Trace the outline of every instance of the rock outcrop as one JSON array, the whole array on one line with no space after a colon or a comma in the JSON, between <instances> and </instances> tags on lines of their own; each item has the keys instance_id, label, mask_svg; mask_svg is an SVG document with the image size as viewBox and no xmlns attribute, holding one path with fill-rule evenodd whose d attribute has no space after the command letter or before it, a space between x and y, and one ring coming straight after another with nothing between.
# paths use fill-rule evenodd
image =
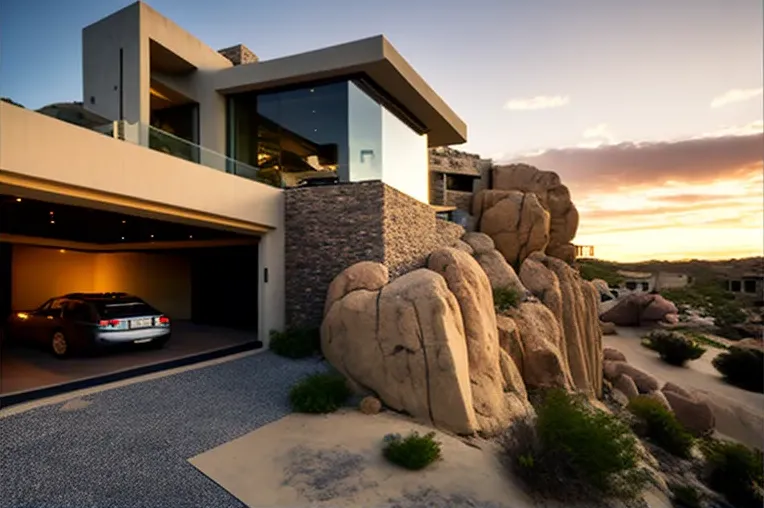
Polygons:
<instances>
[{"instance_id":1,"label":"rock outcrop","mask_svg":"<svg viewBox=\"0 0 764 508\"><path fill-rule=\"evenodd\" d=\"M570 263L575 260L575 247L570 243L575 236L579 222L579 214L571 199L569 191L561 182L559 177L555 172L542 171L532 166L524 164L513 164L492 168L492 191L482 191L504 193L491 195L478 193L473 201L473 214L478 220L480 231L487 232L483 227L483 213L495 205L500 196L508 197L507 192L517 192L526 196L533 195L540 206L548 213L549 219L545 245L541 247L535 244L527 249L527 253L539 250ZM506 235L521 228L511 226L520 222L513 222L508 215L506 219L508 226L501 231ZM520 210L524 208L524 204L511 207L505 204L505 208ZM515 244L519 246L523 244L524 237L518 235ZM488 224L496 229L494 218ZM507 256L508 261L515 266L514 261ZM514 213L514 218L522 215L518 213ZM500 245L499 250L505 253ZM541 238L540 233L535 238ZM535 203L531 209L535 210ZM494 216L499 214L494 212Z\"/></svg>"},{"instance_id":2,"label":"rock outcrop","mask_svg":"<svg viewBox=\"0 0 764 508\"><path fill-rule=\"evenodd\" d=\"M625 297L611 308L599 316L602 321L611 322L618 326L641 326L649 323L670 320L669 316L677 314L677 308L673 303L657 294L638 293L634 293Z\"/></svg>"}]
</instances>

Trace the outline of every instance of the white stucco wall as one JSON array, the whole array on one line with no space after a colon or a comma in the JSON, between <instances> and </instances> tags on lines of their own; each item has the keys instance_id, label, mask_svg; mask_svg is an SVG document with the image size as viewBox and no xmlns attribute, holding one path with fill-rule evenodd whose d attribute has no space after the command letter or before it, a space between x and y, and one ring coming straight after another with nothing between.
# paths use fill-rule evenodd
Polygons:
<instances>
[{"instance_id":1,"label":"white stucco wall","mask_svg":"<svg viewBox=\"0 0 764 508\"><path fill-rule=\"evenodd\" d=\"M419 135L386 109L382 107L382 145L383 153L382 158L383 164L382 181L402 192L424 203L429 203L429 181L427 139L427 135Z\"/></svg>"}]
</instances>

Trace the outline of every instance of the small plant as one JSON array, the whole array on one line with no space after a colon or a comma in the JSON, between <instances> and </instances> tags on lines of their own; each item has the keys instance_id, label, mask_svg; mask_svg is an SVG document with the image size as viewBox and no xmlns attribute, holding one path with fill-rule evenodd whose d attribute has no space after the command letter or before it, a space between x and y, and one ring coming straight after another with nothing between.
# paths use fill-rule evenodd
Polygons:
<instances>
[{"instance_id":1,"label":"small plant","mask_svg":"<svg viewBox=\"0 0 764 508\"><path fill-rule=\"evenodd\" d=\"M520 420L513 425L504 444L506 455L516 473L530 489L542 496L570 501L596 499L606 496L630 498L639 493L648 479L640 468L637 441L630 429L615 416L598 409L587 406L584 400L560 390L553 390L546 393L537 408L537 418L535 424L526 420Z\"/></svg>"},{"instance_id":2,"label":"small plant","mask_svg":"<svg viewBox=\"0 0 764 508\"><path fill-rule=\"evenodd\" d=\"M493 289L493 293L494 305L497 312L501 313L511 308L518 306L521 300L519 291L512 287L499 287Z\"/></svg>"},{"instance_id":3,"label":"small plant","mask_svg":"<svg viewBox=\"0 0 764 508\"><path fill-rule=\"evenodd\" d=\"M659 353L660 357L666 362L672 365L683 366L687 361L699 359L707 350L691 339L682 335L682 334L669 331L657 330L650 333L642 342L643 346Z\"/></svg>"},{"instance_id":4,"label":"small plant","mask_svg":"<svg viewBox=\"0 0 764 508\"><path fill-rule=\"evenodd\" d=\"M764 457L761 450L752 450L740 444L716 440L708 440L703 448L706 457L709 474L706 479L709 487L725 496L730 503L739 508L761 508L764 501L762 493L764 486Z\"/></svg>"},{"instance_id":5,"label":"small plant","mask_svg":"<svg viewBox=\"0 0 764 508\"><path fill-rule=\"evenodd\" d=\"M668 485L671 491L673 504L678 507L683 508L701 508L703 498L700 492L694 486L672 483Z\"/></svg>"},{"instance_id":6,"label":"small plant","mask_svg":"<svg viewBox=\"0 0 764 508\"><path fill-rule=\"evenodd\" d=\"M320 351L320 332L318 328L291 328L281 332L272 330L270 334L270 342L269 346L272 351L278 355L294 359L309 357Z\"/></svg>"},{"instance_id":7,"label":"small plant","mask_svg":"<svg viewBox=\"0 0 764 508\"><path fill-rule=\"evenodd\" d=\"M644 396L637 396L629 402L627 409L644 423L647 437L657 445L678 457L687 458L691 457L691 450L694 443L694 438L681 424L672 413L659 402Z\"/></svg>"},{"instance_id":8,"label":"small plant","mask_svg":"<svg viewBox=\"0 0 764 508\"><path fill-rule=\"evenodd\" d=\"M721 373L728 382L734 385L747 390L759 392L764 392L764 351L753 348L733 347L727 351L718 355L712 362L713 366Z\"/></svg>"},{"instance_id":9,"label":"small plant","mask_svg":"<svg viewBox=\"0 0 764 508\"><path fill-rule=\"evenodd\" d=\"M310 376L300 381L291 388L289 396L293 411L307 413L329 413L338 410L350 396L350 391L343 376L336 373L318 373Z\"/></svg>"},{"instance_id":10,"label":"small plant","mask_svg":"<svg viewBox=\"0 0 764 508\"><path fill-rule=\"evenodd\" d=\"M410 470L418 470L422 469L441 457L441 446L439 442L435 440L435 433L431 432L421 436L418 432L413 432L404 438L399 434L389 434L385 436L384 443L383 454L386 459L395 464Z\"/></svg>"}]
</instances>

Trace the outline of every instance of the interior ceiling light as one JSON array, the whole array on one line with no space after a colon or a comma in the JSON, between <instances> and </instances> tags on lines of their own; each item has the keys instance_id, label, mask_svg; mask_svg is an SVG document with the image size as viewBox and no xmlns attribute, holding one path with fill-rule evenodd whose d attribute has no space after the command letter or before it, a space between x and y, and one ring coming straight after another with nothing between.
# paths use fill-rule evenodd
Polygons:
<instances>
[{"instance_id":1,"label":"interior ceiling light","mask_svg":"<svg viewBox=\"0 0 764 508\"><path fill-rule=\"evenodd\" d=\"M172 102L170 98L167 97L160 92L153 88L150 88L150 95L151 95L158 98L168 102Z\"/></svg>"},{"instance_id":2,"label":"interior ceiling light","mask_svg":"<svg viewBox=\"0 0 764 508\"><path fill-rule=\"evenodd\" d=\"M17 203L18 202L20 202L23 200L20 198L16 198Z\"/></svg>"}]
</instances>

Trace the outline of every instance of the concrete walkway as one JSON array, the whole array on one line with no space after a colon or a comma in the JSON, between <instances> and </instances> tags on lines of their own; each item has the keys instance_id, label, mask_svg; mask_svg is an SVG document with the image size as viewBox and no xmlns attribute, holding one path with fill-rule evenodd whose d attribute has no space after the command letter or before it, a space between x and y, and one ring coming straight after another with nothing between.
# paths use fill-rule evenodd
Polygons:
<instances>
[{"instance_id":1,"label":"concrete walkway","mask_svg":"<svg viewBox=\"0 0 764 508\"><path fill-rule=\"evenodd\" d=\"M289 414L288 390L295 381L324 367L316 360L292 361L264 352L211 366L145 381L18 413L11 410L0 412L0 507L79 507L239 507L243 505L188 463L188 459Z\"/></svg>"},{"instance_id":2,"label":"concrete walkway","mask_svg":"<svg viewBox=\"0 0 764 508\"><path fill-rule=\"evenodd\" d=\"M626 355L628 361L635 366L650 373L663 383L670 381L694 392L700 398L707 400L711 405L717 420L717 430L720 434L761 449L764 442L764 394L746 391L726 383L710 362L723 350L710 347L700 359L690 362L684 367L676 367L663 362L656 353L641 346L641 338L649 331L645 329L618 327L618 335L603 337L603 346L616 348Z\"/></svg>"}]
</instances>

